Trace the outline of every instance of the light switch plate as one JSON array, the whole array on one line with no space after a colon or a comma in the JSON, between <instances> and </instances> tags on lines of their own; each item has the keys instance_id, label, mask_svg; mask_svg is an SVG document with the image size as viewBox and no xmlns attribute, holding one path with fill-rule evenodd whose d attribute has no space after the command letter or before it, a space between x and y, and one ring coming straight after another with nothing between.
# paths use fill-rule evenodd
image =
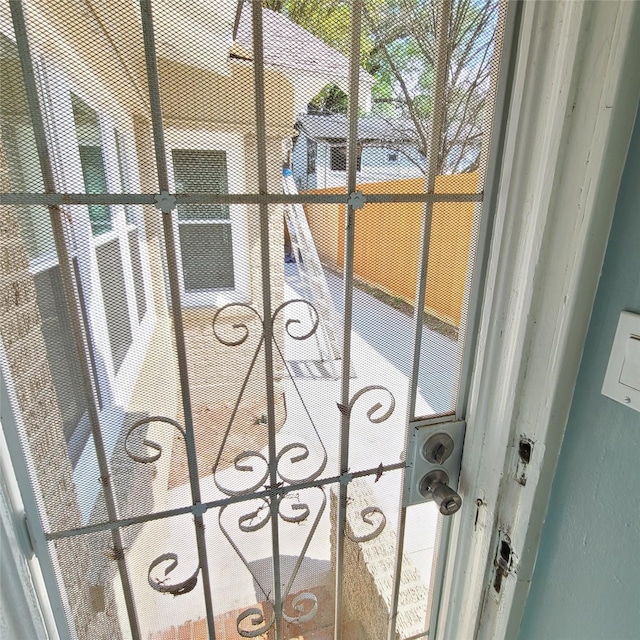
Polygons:
<instances>
[{"instance_id":1,"label":"light switch plate","mask_svg":"<svg viewBox=\"0 0 640 640\"><path fill-rule=\"evenodd\" d=\"M616 332L602 389L602 393L608 397L640 412L640 315L625 311L621 313Z\"/></svg>"}]
</instances>

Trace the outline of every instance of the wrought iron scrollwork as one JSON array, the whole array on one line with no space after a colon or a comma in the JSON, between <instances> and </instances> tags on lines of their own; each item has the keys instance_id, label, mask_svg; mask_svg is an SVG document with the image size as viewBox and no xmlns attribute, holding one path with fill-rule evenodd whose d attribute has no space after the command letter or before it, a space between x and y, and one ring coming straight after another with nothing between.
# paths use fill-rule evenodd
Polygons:
<instances>
[{"instance_id":1,"label":"wrought iron scrollwork","mask_svg":"<svg viewBox=\"0 0 640 640\"><path fill-rule=\"evenodd\" d=\"M252 607L242 612L237 618L236 624L237 630L240 636L250 638L257 637L266 633L273 625L275 621L275 612L267 618L261 609L256 607ZM248 619L253 628L245 629L242 623Z\"/></svg>"},{"instance_id":2,"label":"wrought iron scrollwork","mask_svg":"<svg viewBox=\"0 0 640 640\"><path fill-rule=\"evenodd\" d=\"M169 424L178 430L186 443L186 436L183 428L176 420L161 416L150 416L137 421L129 428L125 437L124 446L126 454L133 460L138 463L147 464L157 461L161 456L163 451L162 446L158 443L145 438L142 443L156 452L149 455L143 455L132 452L129 447L129 439L135 430L145 425L155 422L159 422Z\"/></svg>"},{"instance_id":3,"label":"wrought iron scrollwork","mask_svg":"<svg viewBox=\"0 0 640 640\"><path fill-rule=\"evenodd\" d=\"M301 320L296 318L290 318L285 323L285 330L291 339L302 341L308 339L316 333L319 325L319 315L313 304L304 299L292 299L283 303L276 308L272 315L272 322L275 323L277 316L285 309L290 306L297 304L302 304L308 307L313 313L312 327L305 333L298 335L291 331L293 326L302 324ZM277 342L274 337L274 341L278 347Z\"/></svg>"},{"instance_id":4,"label":"wrought iron scrollwork","mask_svg":"<svg viewBox=\"0 0 640 640\"><path fill-rule=\"evenodd\" d=\"M247 479L251 477L251 481L243 486L227 486L220 480L219 468L223 453L234 423L238 410L266 336L264 320L257 310L246 303L231 303L220 308L213 317L213 332L216 339L225 346L235 347L245 343L250 335L250 324L246 321L234 321L230 326L233 331L240 333L237 338L224 337L220 325L223 319L232 309L251 312L260 323L261 333L230 417L212 470L215 484L218 489L228 496L249 495L265 483L268 473L268 463L265 456L255 451L246 451L235 457L233 467L238 471L247 473ZM312 472L305 471L303 477L294 477L284 466L289 468L309 459L311 452L309 445L302 442L294 442L284 445L277 455L275 463L278 476L284 482L291 484L313 481L321 475L326 467L328 455L317 428L307 409L301 394L292 376L293 386L320 446L322 458ZM301 318L289 318L284 323L284 329L291 339L301 341L309 339L316 333L319 323L319 314L312 304L302 299L294 299L283 303L276 308L271 317L271 326L276 323L280 314L294 305L306 307L311 315L311 328L300 329L304 324ZM274 346L284 366L291 375L281 347L273 336ZM256 477L256 463L264 464L265 471ZM295 455L287 456L294 451L298 451ZM251 465L246 461L253 459ZM240 479L236 474L235 479Z\"/></svg>"},{"instance_id":5,"label":"wrought iron scrollwork","mask_svg":"<svg viewBox=\"0 0 640 640\"><path fill-rule=\"evenodd\" d=\"M236 322L231 325L232 329L242 331L240 338L232 340L221 337L216 326L220 317L229 309L236 307L248 310L256 316L262 326L263 322L262 317L255 308L248 304L244 303L237 303L233 302L223 306L218 309L214 315L212 322L214 335L219 342L226 346L238 346L244 343L249 336L249 329L246 323L242 322Z\"/></svg>"},{"instance_id":6,"label":"wrought iron scrollwork","mask_svg":"<svg viewBox=\"0 0 640 640\"><path fill-rule=\"evenodd\" d=\"M326 508L327 497L324 486L310 486L325 470L328 459L327 450L284 356L284 345L280 344L270 329L268 337L263 318L255 308L245 303L231 303L220 308L213 317L213 335L218 342L227 347L237 347L252 339L253 351L212 468L214 484L225 496L235 499L218 509L218 527L261 591L261 605L248 608L238 615L236 622L238 634L246 639L263 635L272 627L276 619L275 604L271 597L271 585L262 585L241 547L248 544L242 534L252 534L261 530L276 516L282 522L281 527L307 524L306 536L298 553L294 554L295 564L281 594L282 617L291 624L301 624L312 620L318 611L318 599L311 591L304 591L291 598L291 591L310 544ZM279 357L289 375L295 398L300 400L302 411L294 414L310 423L317 444L299 441L283 443L272 460L258 450L248 449L234 456L230 469L234 480L223 482L220 470L222 457L251 377L266 339L273 340L275 358ZM311 338L319 327L319 314L310 301L295 299L283 303L272 313L270 327L274 326L285 311L295 309L299 317L288 317L283 323L285 334L293 340L302 341ZM148 571L148 584L158 592L179 595L195 589L201 567L185 580L171 584L167 579L179 564L176 553L164 553L152 562ZM379 385L370 385L355 392L347 406L337 405L344 416L350 417L356 402L369 392L380 391L388 393L388 402L376 401L367 410L367 419L373 424L383 423L395 411L395 398L389 390ZM164 422L177 428L186 441L184 428L174 420L161 417L150 417L136 422L129 430L125 439L125 451L135 462L148 463L158 460L162 454L162 445L149 439L142 440L154 452L143 455L129 450L129 437L141 426L155 421ZM370 529L362 535L346 533L353 542L365 542L375 539L386 527L386 517L378 506L368 506L360 511L360 518ZM151 574L163 563L167 563L162 580ZM279 480L274 486L266 486L269 476L274 469ZM269 489L268 493L252 497L263 486ZM305 483L306 487L296 492L295 485ZM237 319L238 314L228 317L232 311L240 312L241 319ZM228 321L224 329L221 324L226 317ZM284 421L292 419L290 411Z\"/></svg>"},{"instance_id":7,"label":"wrought iron scrollwork","mask_svg":"<svg viewBox=\"0 0 640 640\"><path fill-rule=\"evenodd\" d=\"M161 554L150 565L148 571L148 584L155 590L161 593L167 593L176 596L184 594L193 590L197 584L200 567L199 565L191 576L180 582L172 584L166 582L168 575L174 571L178 565L178 555L172 552ZM152 571L163 562L170 562L164 571L165 579L160 580L152 577Z\"/></svg>"},{"instance_id":8,"label":"wrought iron scrollwork","mask_svg":"<svg viewBox=\"0 0 640 640\"><path fill-rule=\"evenodd\" d=\"M317 613L318 609L318 600L314 593L308 592L302 592L294 597L291 602L292 606L297 613L295 616L290 616L285 612L283 610L283 617L287 622L295 624L302 624L313 619ZM305 614L305 603L311 605L309 610Z\"/></svg>"},{"instance_id":9,"label":"wrought iron scrollwork","mask_svg":"<svg viewBox=\"0 0 640 640\"><path fill-rule=\"evenodd\" d=\"M281 500L278 506L278 511L279 515L285 522L292 523L300 523L305 521L311 513L308 504L297 501L292 503L290 507L293 513L291 514L283 513L282 510L283 501Z\"/></svg>"},{"instance_id":10,"label":"wrought iron scrollwork","mask_svg":"<svg viewBox=\"0 0 640 640\"><path fill-rule=\"evenodd\" d=\"M339 411L347 417L350 418L355 403L366 394L375 391L385 391L389 398L389 405L381 414L380 411L384 408L381 402L376 402L368 409L366 414L369 421L374 424L378 424L387 420L393 413L395 409L395 398L389 389L381 385L370 385L364 387L353 394L347 406L338 404ZM368 542L378 537L382 532L386 525L386 516L380 507L376 506L367 506L360 511L360 516L363 522L374 528L366 534L358 535L349 532L345 527L345 535L352 541L358 543ZM382 465L381 463L379 473L376 477L376 483L382 474ZM375 513L377 524L372 517Z\"/></svg>"},{"instance_id":11,"label":"wrought iron scrollwork","mask_svg":"<svg viewBox=\"0 0 640 640\"><path fill-rule=\"evenodd\" d=\"M311 491L322 498L302 548L298 554L290 577L282 594L283 602L290 592L326 507L326 493L323 487L312 487L296 492L291 492L283 496L273 495L268 498L263 498L252 505L250 511L239 516L237 520L237 528L244 533L251 533L263 528L271 519L271 500L278 500L278 515L285 523L300 524L307 521L312 516ZM237 619L238 633L243 637L255 637L267 631L275 621L275 616L265 617L261 609L253 607L242 612ZM253 578L264 599L263 606L275 606L270 598L271 588L262 584L240 547L236 538L229 529L224 517L228 507L224 506L218 511L218 522L221 531ZM283 610L283 618L291 623L300 624L311 620L317 614L318 604L316 596L309 592L303 592L292 598L293 615ZM252 629L246 629L246 621L251 621Z\"/></svg>"},{"instance_id":12,"label":"wrought iron scrollwork","mask_svg":"<svg viewBox=\"0 0 640 640\"><path fill-rule=\"evenodd\" d=\"M372 391L379 390L385 391L389 395L390 403L386 411L381 415L374 416L374 414L384 407L380 402L376 402L367 412L367 417L371 423L378 424L384 422L392 415L395 409L395 397L386 387L379 385L369 385L357 391L352 397L348 405L337 404L338 408L343 415L350 417L354 405L363 395Z\"/></svg>"},{"instance_id":13,"label":"wrought iron scrollwork","mask_svg":"<svg viewBox=\"0 0 640 640\"><path fill-rule=\"evenodd\" d=\"M241 531L246 533L255 532L261 529L269 522L271 515L269 508L269 502L265 499L262 504L252 511L239 517L238 522L238 526Z\"/></svg>"},{"instance_id":14,"label":"wrought iron scrollwork","mask_svg":"<svg viewBox=\"0 0 640 640\"><path fill-rule=\"evenodd\" d=\"M367 524L376 528L369 533L358 536L349 533L347 528L345 530L345 534L351 541L359 543L371 541L381 534L386 525L386 517L380 508L376 506L370 506L361 510L360 515L363 521ZM376 526L371 516L373 514L377 514L380 516L378 524Z\"/></svg>"},{"instance_id":15,"label":"wrought iron scrollwork","mask_svg":"<svg viewBox=\"0 0 640 640\"><path fill-rule=\"evenodd\" d=\"M309 457L309 448L305 443L295 442L286 445L281 449L277 456L277 472L279 477L285 482L291 484L307 482L313 481L321 475L326 466L328 458L326 450L323 445L323 458L319 466L311 473L304 477L294 479L284 474L281 468L281 461L286 454L296 449L302 450L302 453L290 457L289 461L292 465L303 461Z\"/></svg>"}]
</instances>

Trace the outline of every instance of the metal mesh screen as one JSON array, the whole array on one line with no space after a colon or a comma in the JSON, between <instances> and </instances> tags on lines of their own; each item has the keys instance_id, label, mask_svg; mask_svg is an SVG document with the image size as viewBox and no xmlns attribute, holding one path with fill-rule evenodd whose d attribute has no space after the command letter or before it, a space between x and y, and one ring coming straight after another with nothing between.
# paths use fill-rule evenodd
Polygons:
<instances>
[{"instance_id":1,"label":"metal mesh screen","mask_svg":"<svg viewBox=\"0 0 640 640\"><path fill-rule=\"evenodd\" d=\"M27 0L0 4L0 132L2 340L23 440L65 614L57 620L76 638L175 638L414 638L428 633L437 515L435 505L403 506L408 428L415 417L456 413L493 104L505 7L496 0L298 2L294 0L109 3Z\"/></svg>"}]
</instances>

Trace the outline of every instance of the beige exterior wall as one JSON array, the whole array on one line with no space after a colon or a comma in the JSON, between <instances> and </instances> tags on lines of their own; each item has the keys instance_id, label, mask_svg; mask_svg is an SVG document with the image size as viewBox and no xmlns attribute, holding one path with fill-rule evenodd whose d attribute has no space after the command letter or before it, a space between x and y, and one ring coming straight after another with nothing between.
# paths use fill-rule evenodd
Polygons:
<instances>
[{"instance_id":1,"label":"beige exterior wall","mask_svg":"<svg viewBox=\"0 0 640 640\"><path fill-rule=\"evenodd\" d=\"M239 131L250 135L255 129L255 105L253 64L243 62L231 62L228 76L197 68L164 58L159 58L159 73L164 119L173 126L189 126L195 128L205 125L220 131ZM292 137L295 114L293 86L283 75L265 68L265 105L267 134L271 136ZM276 156L281 157L281 147Z\"/></svg>"}]
</instances>

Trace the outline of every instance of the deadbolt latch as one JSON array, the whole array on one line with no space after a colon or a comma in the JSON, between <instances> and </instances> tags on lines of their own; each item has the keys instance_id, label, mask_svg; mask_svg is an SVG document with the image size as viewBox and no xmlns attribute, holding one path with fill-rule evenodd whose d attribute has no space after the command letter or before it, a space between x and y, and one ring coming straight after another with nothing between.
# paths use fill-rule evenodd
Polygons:
<instances>
[{"instance_id":1,"label":"deadbolt latch","mask_svg":"<svg viewBox=\"0 0 640 640\"><path fill-rule=\"evenodd\" d=\"M462 504L462 500L457 491L465 428L465 421L425 423L415 423L410 426L412 430L407 459L408 464L405 485L405 502L407 506L435 500L442 515L451 515L459 510Z\"/></svg>"}]
</instances>

